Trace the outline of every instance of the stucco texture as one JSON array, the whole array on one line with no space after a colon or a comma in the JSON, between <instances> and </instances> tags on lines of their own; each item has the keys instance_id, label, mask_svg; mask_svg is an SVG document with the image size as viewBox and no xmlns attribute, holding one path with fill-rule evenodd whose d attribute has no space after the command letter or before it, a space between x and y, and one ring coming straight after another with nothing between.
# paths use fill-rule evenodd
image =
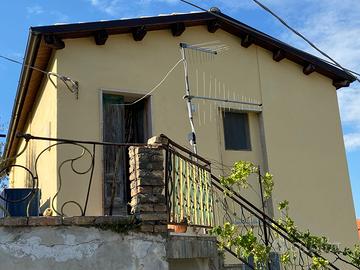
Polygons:
<instances>
[{"instance_id":1,"label":"stucco texture","mask_svg":"<svg viewBox=\"0 0 360 270\"><path fill-rule=\"evenodd\" d=\"M108 231L104 231L94 228L72 227L49 227L27 228L0 228L0 251L1 269L24 270L24 269L33 270L61 270L68 269L75 270L86 269L127 270L136 269L163 270L168 269L168 264L166 260L165 239L158 235L149 235L138 233L121 234Z\"/></svg>"},{"instance_id":2,"label":"stucco texture","mask_svg":"<svg viewBox=\"0 0 360 270\"><path fill-rule=\"evenodd\" d=\"M238 160L252 161L275 175L274 204L287 198L290 202L290 213L301 229L309 229L315 233L328 236L332 242L350 245L356 240L356 223L343 142L336 92L331 80L315 72L307 76L303 74L302 67L285 59L278 63L272 60L272 53L254 45L247 48L241 47L239 38L221 30L213 34L208 32L205 26L190 27L179 37L173 37L170 31L166 30L148 32L143 41L135 42L131 34L111 35L104 46L97 46L92 38L65 39L65 48L56 52L53 57L56 61L56 71L79 81L80 88L78 100L60 82L56 91L56 137L102 141L102 93L112 93L126 96L143 95L156 85L171 67L180 59L179 42L194 44L218 40L228 46L229 50L218 56L212 61L199 61L193 58L189 63L190 84L193 94L210 95L210 80L212 85L212 97L216 78L218 97L222 89L231 96L248 98L263 104L262 112L252 112L249 117L252 151L227 151L224 146L221 114L216 112L229 106L220 103L196 102L197 110L194 114L199 153L213 162L214 175L226 174L233 163ZM178 143L188 146L187 135L190 130L184 98L183 70L180 65L150 97L151 135L165 134ZM103 215L102 150L99 146L88 208L88 215ZM62 191L58 197L57 203L85 197L87 182L77 178L68 170L64 170ZM256 192L242 191L243 195L259 206L260 202L258 185L255 178L251 182ZM71 154L68 150L57 149L56 160L58 164ZM56 175L50 174L39 180L54 183ZM44 190L43 194L46 198L53 196L52 190ZM78 208L68 209L68 214L78 214ZM236 106L230 106L232 109L245 110Z\"/></svg>"}]
</instances>

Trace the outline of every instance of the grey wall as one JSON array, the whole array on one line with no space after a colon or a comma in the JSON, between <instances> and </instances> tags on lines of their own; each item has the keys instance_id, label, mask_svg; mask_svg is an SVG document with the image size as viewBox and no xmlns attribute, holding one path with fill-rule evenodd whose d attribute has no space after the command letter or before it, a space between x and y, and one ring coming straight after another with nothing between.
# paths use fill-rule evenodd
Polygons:
<instances>
[{"instance_id":1,"label":"grey wall","mask_svg":"<svg viewBox=\"0 0 360 270\"><path fill-rule=\"evenodd\" d=\"M138 233L121 234L92 228L69 226L71 227L60 226L58 227L34 227L0 228L0 269L25 270L69 270L88 269L121 270L142 269L157 270L168 269L168 264L166 260L165 239L159 235L153 235Z\"/></svg>"}]
</instances>

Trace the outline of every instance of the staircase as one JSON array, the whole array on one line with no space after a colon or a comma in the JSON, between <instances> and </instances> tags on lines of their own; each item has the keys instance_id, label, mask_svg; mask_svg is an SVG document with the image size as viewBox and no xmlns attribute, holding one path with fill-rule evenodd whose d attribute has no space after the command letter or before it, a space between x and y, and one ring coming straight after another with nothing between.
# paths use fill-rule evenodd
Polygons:
<instances>
[{"instance_id":1,"label":"staircase","mask_svg":"<svg viewBox=\"0 0 360 270\"><path fill-rule=\"evenodd\" d=\"M180 223L186 219L191 225L201 227L209 230L216 226L222 225L226 222L236 223L240 231L245 232L251 229L255 234L257 239L270 249L270 257L267 263L262 269L278 270L283 269L312 269L314 256L328 261L325 269L340 270L337 262L341 260L338 255L329 253L333 260L328 259L307 247L303 242L292 235L281 225L261 209L248 200L235 190L230 190L221 185L220 180L211 173L211 165L209 161L170 140L167 136L161 135L166 143L163 145L166 151L165 174L167 190L167 202L170 213L169 223ZM235 250L226 247L224 253L236 257L237 261L223 263L223 269L232 270L239 269L244 270L260 268L254 266L253 259L240 257ZM280 257L284 250L291 250L291 258L286 265L282 265Z\"/></svg>"}]
</instances>

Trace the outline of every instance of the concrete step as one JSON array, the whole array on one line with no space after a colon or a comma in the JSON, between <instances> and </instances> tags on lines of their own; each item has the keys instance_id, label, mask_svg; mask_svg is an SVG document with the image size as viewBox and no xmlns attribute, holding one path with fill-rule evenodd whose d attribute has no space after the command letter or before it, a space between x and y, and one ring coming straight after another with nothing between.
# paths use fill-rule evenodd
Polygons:
<instances>
[{"instance_id":1,"label":"concrete step","mask_svg":"<svg viewBox=\"0 0 360 270\"><path fill-rule=\"evenodd\" d=\"M223 266L223 270L244 270L246 269L244 265L245 264L224 264Z\"/></svg>"}]
</instances>

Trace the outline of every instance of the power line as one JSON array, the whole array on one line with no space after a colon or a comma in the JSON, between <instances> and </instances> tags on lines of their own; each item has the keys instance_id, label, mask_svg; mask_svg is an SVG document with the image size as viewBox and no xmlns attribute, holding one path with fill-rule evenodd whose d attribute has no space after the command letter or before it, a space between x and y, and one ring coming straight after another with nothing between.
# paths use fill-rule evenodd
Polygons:
<instances>
[{"instance_id":1,"label":"power line","mask_svg":"<svg viewBox=\"0 0 360 270\"><path fill-rule=\"evenodd\" d=\"M167 78L172 72L183 60L184 59L180 59L165 75L150 91L140 98L131 103L118 104L121 105L126 106L130 106L135 104L149 96L152 93L162 85Z\"/></svg>"},{"instance_id":2,"label":"power line","mask_svg":"<svg viewBox=\"0 0 360 270\"><path fill-rule=\"evenodd\" d=\"M52 72L46 71L43 70L38 68L31 65L25 64L25 63L9 57L0 54L0 58L20 65L34 70L44 74L46 75L55 88L57 88L57 86L53 80L52 80L51 76L54 76L61 80L65 85L70 92L76 95L76 98L78 98L78 82L74 80L69 77Z\"/></svg>"},{"instance_id":3,"label":"power line","mask_svg":"<svg viewBox=\"0 0 360 270\"><path fill-rule=\"evenodd\" d=\"M41 70L41 69L35 67L24 63L19 61L12 58L1 55L0 54L0 58L4 59L11 62L24 66L29 68L35 70L44 74L48 74L49 72Z\"/></svg>"},{"instance_id":4,"label":"power line","mask_svg":"<svg viewBox=\"0 0 360 270\"><path fill-rule=\"evenodd\" d=\"M273 16L287 28L301 38L306 42L313 48L336 65L338 67L348 74L354 76L359 83L360 79L352 74L351 74L349 70L345 68L333 58L319 48L312 42L302 34L292 27L284 20L269 8L257 0L251 0L254 2L263 9L269 13Z\"/></svg>"},{"instance_id":5,"label":"power line","mask_svg":"<svg viewBox=\"0 0 360 270\"><path fill-rule=\"evenodd\" d=\"M313 48L325 57L329 59L332 63L333 64L342 70L349 75L355 77L355 79L360 83L360 79L356 76L353 74L359 75L360 75L360 74L349 69L345 68L334 59L320 49L313 43L303 35L293 28L274 12L266 6L257 0L251 0L273 16L283 24L283 25L294 33L301 38L306 42ZM216 17L241 27L241 25L236 22L225 17L217 13L210 10L205 9L197 5L185 0L179 0L182 2L209 13Z\"/></svg>"},{"instance_id":6,"label":"power line","mask_svg":"<svg viewBox=\"0 0 360 270\"><path fill-rule=\"evenodd\" d=\"M33 66L24 63L12 58L6 56L0 55L0 58L4 59L11 62L24 66L42 73L46 75L49 79L52 84L56 87L56 86L55 82L51 79L51 76L55 76L64 82L64 83L71 92L77 94L76 90L78 86L78 82L71 79L71 78L51 72L45 71ZM160 82L153 87L150 91L140 98L131 103L123 104L120 105L126 106L130 106L135 104L139 102L147 97L161 86L167 78L173 71L183 60L184 59L180 59L165 75L160 81ZM71 84L70 86L68 83L69 81Z\"/></svg>"}]
</instances>

